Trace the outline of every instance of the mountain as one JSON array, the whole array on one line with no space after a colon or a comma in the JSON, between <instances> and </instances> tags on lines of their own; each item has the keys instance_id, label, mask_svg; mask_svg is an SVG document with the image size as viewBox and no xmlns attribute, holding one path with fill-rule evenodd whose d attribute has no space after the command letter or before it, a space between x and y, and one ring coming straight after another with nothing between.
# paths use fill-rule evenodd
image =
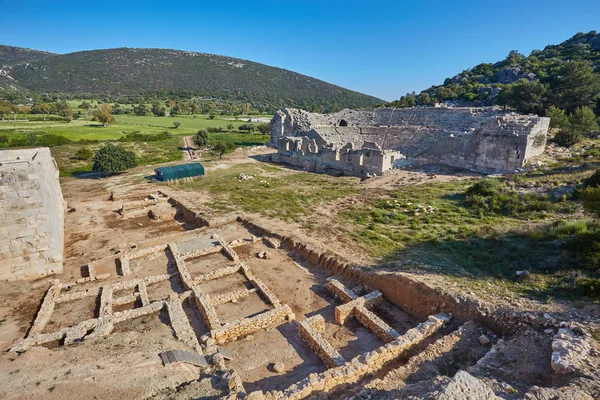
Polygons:
<instances>
[{"instance_id":1,"label":"mountain","mask_svg":"<svg viewBox=\"0 0 600 400\"><path fill-rule=\"evenodd\" d=\"M20 63L26 63L55 55L51 53L24 48L10 46L0 45L0 87L8 86L19 87L16 81L11 77L9 69L12 66L18 65Z\"/></svg>"},{"instance_id":2,"label":"mountain","mask_svg":"<svg viewBox=\"0 0 600 400\"><path fill-rule=\"evenodd\" d=\"M75 52L61 55L7 46L0 46L0 67L4 78L0 85L7 85L40 93L55 93L128 96L149 94L161 96L170 95L185 97L198 96L223 100L247 102L272 108L292 106L310 109L317 107L324 109L344 107L367 107L382 103L380 99L353 91L316 79L290 71L240 59L217 55L166 49L149 49L123 48Z\"/></svg>"},{"instance_id":3,"label":"mountain","mask_svg":"<svg viewBox=\"0 0 600 400\"><path fill-rule=\"evenodd\" d=\"M578 98L582 93L573 89L573 84L578 84L583 89L600 92L600 88L595 89L599 78L593 79L588 75L584 77L587 71L600 77L600 35L595 30L588 33L579 33L557 45L548 45L542 50L533 50L529 56L525 56L514 50L503 60L495 63L483 63L461 72L453 77L446 79L442 85L433 86L423 91L418 96L408 95L391 104L403 106L418 104L429 104L442 101L453 101L464 104L486 105L505 104L512 106L511 102L517 104L516 108L526 112L539 112L554 104L571 111L574 107L587 104L580 104L576 101L567 101L567 97ZM588 103L593 106L593 100Z\"/></svg>"}]
</instances>

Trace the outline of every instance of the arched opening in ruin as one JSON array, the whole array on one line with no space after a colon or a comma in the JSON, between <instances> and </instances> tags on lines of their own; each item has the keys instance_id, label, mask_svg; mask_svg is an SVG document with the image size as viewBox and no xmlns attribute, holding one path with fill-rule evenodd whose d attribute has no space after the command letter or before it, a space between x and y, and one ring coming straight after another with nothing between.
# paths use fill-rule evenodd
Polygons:
<instances>
[{"instance_id":1,"label":"arched opening in ruin","mask_svg":"<svg viewBox=\"0 0 600 400\"><path fill-rule=\"evenodd\" d=\"M348 122L346 120L342 119L339 122L339 126L343 127L348 126Z\"/></svg>"}]
</instances>

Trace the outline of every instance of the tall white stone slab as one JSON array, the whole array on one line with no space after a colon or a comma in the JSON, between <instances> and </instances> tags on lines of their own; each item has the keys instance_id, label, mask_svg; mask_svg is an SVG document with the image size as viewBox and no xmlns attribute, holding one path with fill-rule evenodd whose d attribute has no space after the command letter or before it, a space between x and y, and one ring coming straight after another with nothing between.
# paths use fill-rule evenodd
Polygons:
<instances>
[{"instance_id":1,"label":"tall white stone slab","mask_svg":"<svg viewBox=\"0 0 600 400\"><path fill-rule=\"evenodd\" d=\"M9 150L0 151L0 280L9 280L32 279L52 274L61 273L63 269L64 229L64 212L65 204L59 182L59 172L48 148L37 148L35 149Z\"/></svg>"}]
</instances>

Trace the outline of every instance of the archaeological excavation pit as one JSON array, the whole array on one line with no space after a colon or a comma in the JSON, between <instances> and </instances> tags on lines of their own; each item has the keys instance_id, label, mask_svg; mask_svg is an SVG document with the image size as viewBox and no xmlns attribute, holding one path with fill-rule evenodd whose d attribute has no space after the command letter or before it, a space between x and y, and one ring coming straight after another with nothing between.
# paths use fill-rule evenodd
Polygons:
<instances>
[{"instance_id":1,"label":"archaeological excavation pit","mask_svg":"<svg viewBox=\"0 0 600 400\"><path fill-rule=\"evenodd\" d=\"M214 384L230 395L275 399L299 399L322 393L335 397L351 396L362 390L374 391L385 398L385 387L396 388L423 378L431 379L481 367L482 360L494 360L494 349L501 345L495 332L504 330L491 318L479 317L476 323L470 309L446 299L439 293L398 277L360 271L342 263L332 254L319 252L309 245L292 238L285 237L253 220L243 217L216 224L169 195L158 203L177 205L188 222L196 224L196 228L152 237L108 257L88 263L82 270L89 272L73 283L55 282L46 293L26 337L12 346L12 352L25 353L33 347L44 346L53 349L69 349L73 346L96 346L99 340L118 335L140 334L134 342L149 340L161 351L146 356L147 362L165 369L180 368L191 375L181 387L197 383L207 376L219 377ZM186 367L162 366L164 351L190 351L201 363ZM133 209L148 218L146 209L155 205L154 201L142 200L144 207Z\"/></svg>"},{"instance_id":2,"label":"archaeological excavation pit","mask_svg":"<svg viewBox=\"0 0 600 400\"><path fill-rule=\"evenodd\" d=\"M34 346L66 346L117 332L140 331L159 324L170 326L171 334L190 350L202 356L211 368L229 372L228 391L241 394L262 391L268 398L301 398L320 391L341 390L379 372L416 344L438 338L451 320L451 315L440 313L424 321L414 317L387 301L381 292L344 277L332 277L332 273L308 262L296 249L283 244L284 238L266 233L241 220L214 228L206 227L152 239L124 253L90 263L92 275L97 278L100 270L110 276L99 279L81 278L80 283L64 284L58 282L47 291L28 336L13 346L12 351L23 352Z\"/></svg>"}]
</instances>

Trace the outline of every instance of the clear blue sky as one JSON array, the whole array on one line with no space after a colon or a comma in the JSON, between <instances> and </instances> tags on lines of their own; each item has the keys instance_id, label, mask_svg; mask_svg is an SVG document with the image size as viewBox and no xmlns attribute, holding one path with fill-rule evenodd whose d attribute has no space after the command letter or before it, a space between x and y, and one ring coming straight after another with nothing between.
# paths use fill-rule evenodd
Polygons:
<instances>
[{"instance_id":1,"label":"clear blue sky","mask_svg":"<svg viewBox=\"0 0 600 400\"><path fill-rule=\"evenodd\" d=\"M0 43L61 53L93 49L120 47L148 47L171 48L233 56L295 71L387 100L393 100L410 91L420 91L478 63L499 61L513 48L527 54L533 49L541 49L547 44L556 44L581 31L600 30L600 0L472 1L449 0L413 1L392 0L300 1L218 1L162 2L112 1L14 1L0 0Z\"/></svg>"}]
</instances>

